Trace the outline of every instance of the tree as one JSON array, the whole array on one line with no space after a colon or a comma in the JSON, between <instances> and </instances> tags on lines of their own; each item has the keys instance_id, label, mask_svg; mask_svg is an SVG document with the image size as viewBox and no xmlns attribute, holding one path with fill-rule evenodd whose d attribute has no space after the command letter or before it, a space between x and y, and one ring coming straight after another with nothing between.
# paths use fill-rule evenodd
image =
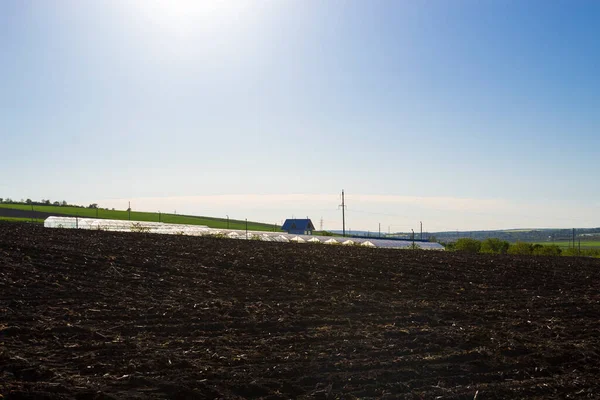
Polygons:
<instances>
[{"instance_id":1,"label":"tree","mask_svg":"<svg viewBox=\"0 0 600 400\"><path fill-rule=\"evenodd\" d=\"M93 203L89 205L88 208L92 209L96 209L98 208L98 204L97 203Z\"/></svg>"},{"instance_id":2,"label":"tree","mask_svg":"<svg viewBox=\"0 0 600 400\"><path fill-rule=\"evenodd\" d=\"M50 205L51 203L52 202L48 199L46 200L42 200L42 202L46 205Z\"/></svg>"},{"instance_id":3,"label":"tree","mask_svg":"<svg viewBox=\"0 0 600 400\"><path fill-rule=\"evenodd\" d=\"M27 204L32 204L32 200L28 198L26 201Z\"/></svg>"},{"instance_id":4,"label":"tree","mask_svg":"<svg viewBox=\"0 0 600 400\"><path fill-rule=\"evenodd\" d=\"M507 241L504 241L497 238L488 238L483 241L481 245L481 250L480 248L481 253L496 254L505 254L507 251L510 245Z\"/></svg>"},{"instance_id":5,"label":"tree","mask_svg":"<svg viewBox=\"0 0 600 400\"><path fill-rule=\"evenodd\" d=\"M66 201L64 200L63 200L60 205L63 206L67 206L68 205Z\"/></svg>"},{"instance_id":6,"label":"tree","mask_svg":"<svg viewBox=\"0 0 600 400\"><path fill-rule=\"evenodd\" d=\"M56 201L52 204L55 206L60 206L60 202Z\"/></svg>"},{"instance_id":7,"label":"tree","mask_svg":"<svg viewBox=\"0 0 600 400\"><path fill-rule=\"evenodd\" d=\"M0 203L3 203L3 200L5 199L1 198L0 199Z\"/></svg>"},{"instance_id":8,"label":"tree","mask_svg":"<svg viewBox=\"0 0 600 400\"><path fill-rule=\"evenodd\" d=\"M470 238L460 238L455 242L454 247L455 250L458 251L470 253L478 253L481 248L481 242L477 240Z\"/></svg>"}]
</instances>

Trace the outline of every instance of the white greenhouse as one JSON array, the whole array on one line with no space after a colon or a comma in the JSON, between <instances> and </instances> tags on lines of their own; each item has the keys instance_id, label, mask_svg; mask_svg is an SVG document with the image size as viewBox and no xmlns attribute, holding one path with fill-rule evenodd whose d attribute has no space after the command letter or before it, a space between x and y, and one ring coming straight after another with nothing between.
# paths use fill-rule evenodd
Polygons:
<instances>
[{"instance_id":1,"label":"white greenhouse","mask_svg":"<svg viewBox=\"0 0 600 400\"><path fill-rule=\"evenodd\" d=\"M172 224L155 222L116 220L85 218L65 217L52 216L47 218L44 223L45 228L61 228L129 232L169 234L197 236L209 236L235 239L268 241L286 243L292 242L299 243L318 243L352 245L359 245L367 247L390 248L409 248L413 246L413 242L408 240L376 239L356 238L349 239L339 238L339 240L325 236L288 234L280 232L252 231L219 229L209 228L205 226L193 225ZM444 250L444 247L437 243L425 242L414 242L418 248L426 250Z\"/></svg>"}]
</instances>

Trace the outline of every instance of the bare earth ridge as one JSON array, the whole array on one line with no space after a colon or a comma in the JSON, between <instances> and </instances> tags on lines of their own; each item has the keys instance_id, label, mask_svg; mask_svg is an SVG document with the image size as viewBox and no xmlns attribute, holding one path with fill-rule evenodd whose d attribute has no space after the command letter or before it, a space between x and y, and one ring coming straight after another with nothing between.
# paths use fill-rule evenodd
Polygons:
<instances>
[{"instance_id":1,"label":"bare earth ridge","mask_svg":"<svg viewBox=\"0 0 600 400\"><path fill-rule=\"evenodd\" d=\"M600 261L591 259L468 255L444 252L376 249L320 245L300 245L209 238L51 229L35 225L0 223L0 395L7 399L146 399L157 398L201 399L224 398L430 398L453 399L528 398L600 398Z\"/></svg>"}]
</instances>

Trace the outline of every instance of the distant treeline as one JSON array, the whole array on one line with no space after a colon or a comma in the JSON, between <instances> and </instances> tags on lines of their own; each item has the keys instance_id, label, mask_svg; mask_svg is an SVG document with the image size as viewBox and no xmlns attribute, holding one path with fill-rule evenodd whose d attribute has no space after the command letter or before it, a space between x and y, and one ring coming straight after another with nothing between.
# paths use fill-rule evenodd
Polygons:
<instances>
[{"instance_id":1,"label":"distant treeline","mask_svg":"<svg viewBox=\"0 0 600 400\"><path fill-rule=\"evenodd\" d=\"M454 242L444 244L447 250L471 253L496 254L530 255L549 256L577 256L600 257L600 249L583 249L573 248L561 249L558 245L550 244L545 245L522 242L511 243L497 238L489 238L482 241L470 238L461 238Z\"/></svg>"},{"instance_id":2,"label":"distant treeline","mask_svg":"<svg viewBox=\"0 0 600 400\"><path fill-rule=\"evenodd\" d=\"M98 208L98 204L94 203L91 204L86 207L82 205L70 204L66 200L58 201L52 201L49 199L43 199L39 201L32 200L28 198L29 199L14 200L10 198L4 198L0 197L0 203L5 204L21 204L37 206L51 206L49 205L58 206L68 207L85 208Z\"/></svg>"},{"instance_id":3,"label":"distant treeline","mask_svg":"<svg viewBox=\"0 0 600 400\"><path fill-rule=\"evenodd\" d=\"M444 243L454 242L462 238L468 238L483 241L489 238L495 238L513 243L518 241L527 242L547 242L550 244L555 241L566 241L572 239L573 229L534 229L532 230L521 230L489 231L452 232L450 231L433 233L437 240ZM575 228L576 237L600 235L600 228Z\"/></svg>"}]
</instances>

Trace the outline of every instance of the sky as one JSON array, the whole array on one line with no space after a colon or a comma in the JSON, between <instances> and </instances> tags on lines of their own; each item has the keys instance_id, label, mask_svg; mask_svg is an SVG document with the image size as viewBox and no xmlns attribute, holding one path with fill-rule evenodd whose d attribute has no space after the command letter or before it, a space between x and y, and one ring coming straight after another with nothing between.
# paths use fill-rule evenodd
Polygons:
<instances>
[{"instance_id":1,"label":"sky","mask_svg":"<svg viewBox=\"0 0 600 400\"><path fill-rule=\"evenodd\" d=\"M597 179L600 150L600 1L517 0L330 0L88 0L2 0L0 10L0 198L65 200L75 204L97 203L102 207L140 210L170 212L282 223L283 219L311 217L317 228L342 229L341 190L346 192L346 228L361 230L417 231L422 221L424 231L600 226L600 186Z\"/></svg>"}]
</instances>

